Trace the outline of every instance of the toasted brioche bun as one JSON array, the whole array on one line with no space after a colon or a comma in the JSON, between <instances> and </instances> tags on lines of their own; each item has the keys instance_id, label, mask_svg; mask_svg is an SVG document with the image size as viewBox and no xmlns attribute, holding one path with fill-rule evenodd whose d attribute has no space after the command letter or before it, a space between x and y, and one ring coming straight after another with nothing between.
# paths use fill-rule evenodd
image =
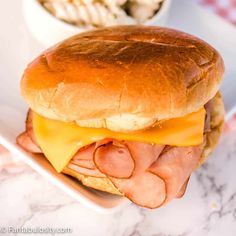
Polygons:
<instances>
[{"instance_id":1,"label":"toasted brioche bun","mask_svg":"<svg viewBox=\"0 0 236 236\"><path fill-rule=\"evenodd\" d=\"M224 68L223 61L218 52L205 42L195 37L179 31L158 27L136 26L119 26L105 28L76 35L49 49L31 63L26 70L21 81L21 90L23 96L32 110L48 118L69 122L74 121L80 126L91 127L103 127L117 131L130 131L144 129L149 127L159 120L180 117L192 112L196 111L214 97L219 88L222 79Z\"/></svg>"},{"instance_id":2,"label":"toasted brioche bun","mask_svg":"<svg viewBox=\"0 0 236 236\"><path fill-rule=\"evenodd\" d=\"M206 133L206 140L204 149L200 160L197 166L198 167L200 167L209 155L211 154L218 142L222 131L224 120L224 107L222 99L220 94L218 92L215 97L214 97L212 101L213 103L213 110L211 114L211 132ZM108 178L99 178L83 175L76 172L66 167L63 171L63 173L70 175L76 178L81 181L84 185L95 189L107 192L114 194L123 195L119 191L112 183Z\"/></svg>"}]
</instances>

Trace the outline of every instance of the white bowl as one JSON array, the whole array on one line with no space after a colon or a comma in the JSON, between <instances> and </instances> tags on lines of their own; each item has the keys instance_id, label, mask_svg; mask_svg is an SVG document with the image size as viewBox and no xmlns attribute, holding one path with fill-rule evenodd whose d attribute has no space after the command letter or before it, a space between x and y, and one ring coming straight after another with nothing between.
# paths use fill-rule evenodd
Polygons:
<instances>
[{"instance_id":1,"label":"white bowl","mask_svg":"<svg viewBox=\"0 0 236 236\"><path fill-rule=\"evenodd\" d=\"M71 24L62 21L62 20L58 19L51 14L36 0L23 0L23 10L26 23L29 29L36 39L45 46L48 47L58 42L78 33L85 31L93 27L88 27L84 28L75 26ZM168 16L170 6L172 0L165 0L157 14L153 16L154 17L146 22L145 21L145 25L158 25L162 26L166 23Z\"/></svg>"}]
</instances>

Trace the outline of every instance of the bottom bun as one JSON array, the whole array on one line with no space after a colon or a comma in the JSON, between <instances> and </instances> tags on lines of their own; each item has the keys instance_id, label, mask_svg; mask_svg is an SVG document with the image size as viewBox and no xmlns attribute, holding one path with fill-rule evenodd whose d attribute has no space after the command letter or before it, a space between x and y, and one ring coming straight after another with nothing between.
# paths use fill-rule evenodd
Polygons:
<instances>
[{"instance_id":1,"label":"bottom bun","mask_svg":"<svg viewBox=\"0 0 236 236\"><path fill-rule=\"evenodd\" d=\"M218 142L221 135L222 130L224 122L224 107L222 99L220 93L217 93L215 97L212 100L211 120L210 123L211 131L206 133L206 143L201 157L199 162L197 166L197 168L201 166L209 155L212 153ZM67 167L63 168L63 173L74 177L81 181L83 185L102 191L118 195L123 195L112 183L108 178L101 178L83 175L84 174L80 174L73 170Z\"/></svg>"},{"instance_id":2,"label":"bottom bun","mask_svg":"<svg viewBox=\"0 0 236 236\"><path fill-rule=\"evenodd\" d=\"M79 174L79 173L67 167L66 166L63 170L63 174L67 174L76 178L80 181L81 181L83 185L102 191L110 193L119 195L123 195L113 184L108 178L104 178L82 175L84 174Z\"/></svg>"},{"instance_id":3,"label":"bottom bun","mask_svg":"<svg viewBox=\"0 0 236 236\"><path fill-rule=\"evenodd\" d=\"M212 100L212 104L211 117L210 125L211 131L206 133L206 142L201 158L198 163L197 167L199 167L204 163L206 159L214 150L219 141L223 128L225 111L223 102L221 94L218 92Z\"/></svg>"}]
</instances>

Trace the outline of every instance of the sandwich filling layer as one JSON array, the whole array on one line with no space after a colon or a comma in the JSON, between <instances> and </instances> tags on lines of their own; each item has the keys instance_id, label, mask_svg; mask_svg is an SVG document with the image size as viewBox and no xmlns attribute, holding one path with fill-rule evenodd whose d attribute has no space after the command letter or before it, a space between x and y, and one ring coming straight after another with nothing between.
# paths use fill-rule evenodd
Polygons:
<instances>
[{"instance_id":1,"label":"sandwich filling layer","mask_svg":"<svg viewBox=\"0 0 236 236\"><path fill-rule=\"evenodd\" d=\"M203 108L198 111L187 115L183 117L168 120L157 123L154 127L142 131L130 133L121 133L102 128L90 128L80 127L76 124L57 121L45 118L33 112L33 124L35 137L40 147L47 158L58 172L61 172L67 164L79 149L96 142L109 138L116 140L136 141L144 143L177 146L193 146L201 144L203 141L203 134L205 119L205 109Z\"/></svg>"},{"instance_id":2,"label":"sandwich filling layer","mask_svg":"<svg viewBox=\"0 0 236 236\"><path fill-rule=\"evenodd\" d=\"M98 178L108 178L115 187L124 195L132 201L141 206L151 208L155 208L167 203L174 198L183 195L189 178L191 174L196 167L204 147L204 129L208 129L209 117L209 113L203 107L199 111L189 114L184 117L163 121L149 129L132 133L120 133L104 129L90 128L83 128L71 123L66 123L48 119L30 111L27 119L26 132L19 136L18 143L27 150L31 152L39 152L44 154L58 172L68 169L80 174L87 176L92 176Z\"/></svg>"}]
</instances>

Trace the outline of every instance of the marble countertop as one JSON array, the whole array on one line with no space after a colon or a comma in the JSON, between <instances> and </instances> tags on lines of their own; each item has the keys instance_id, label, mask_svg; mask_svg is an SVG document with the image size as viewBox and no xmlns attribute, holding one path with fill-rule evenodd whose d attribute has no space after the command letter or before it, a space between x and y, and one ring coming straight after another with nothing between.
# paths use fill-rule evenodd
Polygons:
<instances>
[{"instance_id":1,"label":"marble countertop","mask_svg":"<svg viewBox=\"0 0 236 236\"><path fill-rule=\"evenodd\" d=\"M0 172L0 236L1 234L1 227L49 227L56 228L58 227L69 228L72 232L62 235L69 235L104 236L108 235L121 236L137 236L141 235L150 236L197 236L202 235L217 236L224 235L231 236L236 236L236 173L235 169L236 165L236 130L223 135L221 142L216 151L200 169L192 175L189 186L185 195L182 199L175 200L165 207L154 210L141 209L133 204L127 206L119 211L109 215L102 215L92 211L75 201L38 174L29 167L26 167L24 171L17 174L5 171Z\"/></svg>"},{"instance_id":2,"label":"marble countertop","mask_svg":"<svg viewBox=\"0 0 236 236\"><path fill-rule=\"evenodd\" d=\"M119 211L109 215L102 215L84 207L42 177L28 166L24 167L24 171L14 171L0 170L0 235L14 235L17 233L3 232L9 227L17 228L24 227L35 228L39 227L48 228L67 228L72 231L61 235L92 236L222 236L236 236L236 130L224 134L220 144L215 152L200 169L195 172L190 179L188 188L186 194L182 199L174 200L168 205L162 208L154 210L141 209L133 204L127 205ZM12 8L11 16L8 23L14 23L19 21L18 27L13 28L9 26L9 32L16 32L19 36L14 38L14 45L17 37L20 50L13 54L18 58L19 53L22 61L28 61L31 55L35 55L41 50L40 47L36 47L36 42L32 41L28 34L25 27L16 16L21 13L15 9L20 9L20 1L14 1L14 9ZM213 27L210 28L211 23L215 25L215 21L205 18L209 28L209 33L203 30L203 26L197 28L193 26L195 22L199 23L198 13L191 12L195 17L188 26L184 26L185 18L181 22L181 17L177 18L172 14L171 26L177 25L182 29L200 36L206 37L207 41L214 43L224 53L222 49L230 41L226 41L221 49L222 39L220 36L219 44L213 40L217 35L221 35L221 33L214 34ZM3 60L8 61L10 66L13 58L9 56L12 49L11 39L14 37L10 37L4 41L9 48ZM192 8L186 8L187 1L182 5L184 14ZM1 15L6 15L4 19L8 19L9 11L2 10ZM173 12L179 11L177 1L172 1L176 4L173 9ZM226 35L225 27L220 27L217 23L217 28L220 28ZM7 73L11 76L12 68L9 66ZM19 63L19 71L23 66L23 62ZM232 65L235 64L235 55L233 55ZM13 5L13 0L7 2ZM41 233L32 235L46 235ZM228 55L227 49L224 55ZM23 233L18 235L27 235ZM7 44L9 39L9 47Z\"/></svg>"}]
</instances>

